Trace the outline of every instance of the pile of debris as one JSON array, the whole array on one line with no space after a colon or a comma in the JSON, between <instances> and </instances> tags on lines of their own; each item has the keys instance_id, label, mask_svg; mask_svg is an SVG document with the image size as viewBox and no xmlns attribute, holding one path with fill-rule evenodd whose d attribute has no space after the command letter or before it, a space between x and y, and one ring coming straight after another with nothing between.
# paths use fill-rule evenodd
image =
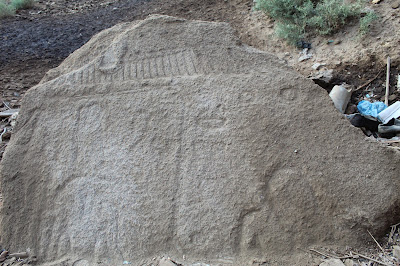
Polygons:
<instances>
[{"instance_id":1,"label":"pile of debris","mask_svg":"<svg viewBox=\"0 0 400 266\"><path fill-rule=\"evenodd\" d=\"M19 109L11 109L6 103L0 113L0 161L2 157L8 142L10 139L12 131L15 126L17 117L18 115Z\"/></svg>"},{"instance_id":2,"label":"pile of debris","mask_svg":"<svg viewBox=\"0 0 400 266\"><path fill-rule=\"evenodd\" d=\"M351 123L353 125L362 129L364 133L368 136L372 136L381 142L384 137L385 141L389 139L392 141L399 141L400 139L397 135L400 134L400 119L396 119L400 117L400 101L398 101L393 104L389 106L382 102L372 102L364 100L358 103L357 108L360 113L355 113L347 116Z\"/></svg>"},{"instance_id":3,"label":"pile of debris","mask_svg":"<svg viewBox=\"0 0 400 266\"><path fill-rule=\"evenodd\" d=\"M344 253L339 253L332 251L311 249L310 251L324 259L325 261L318 266L362 266L381 265L385 265L390 266L399 265L400 259L400 223L397 224L393 225L392 224L390 233L387 236L387 241L385 245L381 245L370 232L368 232L377 246L376 250L371 252L367 255L359 253L349 249Z\"/></svg>"},{"instance_id":4,"label":"pile of debris","mask_svg":"<svg viewBox=\"0 0 400 266\"><path fill-rule=\"evenodd\" d=\"M373 79L367 84L365 84L354 90L350 86L345 83L341 85L335 85L330 92L329 95L337 109L349 119L352 125L361 129L365 135L379 141L392 145L396 143L400 143L400 120L398 119L400 116L400 101L396 101L397 97L395 94L390 95L389 85L390 71L390 59L388 59L386 90L385 97L378 97L372 92L363 93L356 101L357 105L353 104L349 105L353 93L357 91L362 87L369 84ZM397 78L397 91L400 91L400 74ZM320 76L316 80L321 81ZM389 101L393 103L389 106ZM313 79L317 84L319 83Z\"/></svg>"},{"instance_id":5,"label":"pile of debris","mask_svg":"<svg viewBox=\"0 0 400 266\"><path fill-rule=\"evenodd\" d=\"M16 265L14 266L20 265L24 265L33 264L37 261L36 256L32 255L29 249L25 252L13 253L9 254L9 251L2 249L1 248L0 259L1 266L5 266Z\"/></svg>"}]
</instances>

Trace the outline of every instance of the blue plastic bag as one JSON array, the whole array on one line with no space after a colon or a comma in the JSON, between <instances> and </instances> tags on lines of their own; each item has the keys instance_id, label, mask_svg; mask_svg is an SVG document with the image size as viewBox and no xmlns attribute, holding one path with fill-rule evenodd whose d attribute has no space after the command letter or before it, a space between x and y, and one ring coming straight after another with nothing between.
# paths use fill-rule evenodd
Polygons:
<instances>
[{"instance_id":1,"label":"blue plastic bag","mask_svg":"<svg viewBox=\"0 0 400 266\"><path fill-rule=\"evenodd\" d=\"M363 100L358 103L357 108L360 113L365 116L370 116L376 118L380 112L387 108L387 104L386 106L383 102L374 102L372 103L368 101Z\"/></svg>"}]
</instances>

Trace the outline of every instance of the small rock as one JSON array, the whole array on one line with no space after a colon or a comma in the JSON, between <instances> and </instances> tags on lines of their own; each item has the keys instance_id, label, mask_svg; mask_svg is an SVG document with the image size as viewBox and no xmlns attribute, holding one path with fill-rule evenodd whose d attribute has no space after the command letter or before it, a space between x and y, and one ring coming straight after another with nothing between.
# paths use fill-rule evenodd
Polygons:
<instances>
[{"instance_id":1,"label":"small rock","mask_svg":"<svg viewBox=\"0 0 400 266\"><path fill-rule=\"evenodd\" d=\"M339 39L334 41L334 45L338 45L342 43L342 40Z\"/></svg>"},{"instance_id":2,"label":"small rock","mask_svg":"<svg viewBox=\"0 0 400 266\"><path fill-rule=\"evenodd\" d=\"M307 55L300 56L298 60L298 62L301 62L309 59L312 58L312 55L307 54Z\"/></svg>"},{"instance_id":3,"label":"small rock","mask_svg":"<svg viewBox=\"0 0 400 266\"><path fill-rule=\"evenodd\" d=\"M345 266L345 264L343 264L343 262L339 259L330 259L328 260L327 260L320 264L319 266Z\"/></svg>"},{"instance_id":4,"label":"small rock","mask_svg":"<svg viewBox=\"0 0 400 266\"><path fill-rule=\"evenodd\" d=\"M331 69L329 70L324 71L320 71L315 75L310 78L315 81L321 81L325 83L330 83L333 79L333 70Z\"/></svg>"},{"instance_id":5,"label":"small rock","mask_svg":"<svg viewBox=\"0 0 400 266\"><path fill-rule=\"evenodd\" d=\"M397 258L398 259L400 259L400 246L396 246L398 245L394 246L393 247L393 256Z\"/></svg>"},{"instance_id":6,"label":"small rock","mask_svg":"<svg viewBox=\"0 0 400 266\"><path fill-rule=\"evenodd\" d=\"M11 263L15 262L16 261L16 257L12 257L9 261Z\"/></svg>"},{"instance_id":7,"label":"small rock","mask_svg":"<svg viewBox=\"0 0 400 266\"><path fill-rule=\"evenodd\" d=\"M15 128L13 127L15 127L18 115L18 112L17 112L12 115L11 116L9 119L11 127Z\"/></svg>"},{"instance_id":8,"label":"small rock","mask_svg":"<svg viewBox=\"0 0 400 266\"><path fill-rule=\"evenodd\" d=\"M392 3L391 6L393 9L396 9L400 7L400 1L396 1Z\"/></svg>"},{"instance_id":9,"label":"small rock","mask_svg":"<svg viewBox=\"0 0 400 266\"><path fill-rule=\"evenodd\" d=\"M177 265L170 260L165 258L162 258L159 262L159 266L175 266Z\"/></svg>"},{"instance_id":10,"label":"small rock","mask_svg":"<svg viewBox=\"0 0 400 266\"><path fill-rule=\"evenodd\" d=\"M381 0L373 0L372 2L373 4L377 4L381 2Z\"/></svg>"},{"instance_id":11,"label":"small rock","mask_svg":"<svg viewBox=\"0 0 400 266\"><path fill-rule=\"evenodd\" d=\"M350 259L346 259L344 262L345 266L358 266L358 262L357 264L354 260Z\"/></svg>"},{"instance_id":12,"label":"small rock","mask_svg":"<svg viewBox=\"0 0 400 266\"><path fill-rule=\"evenodd\" d=\"M338 66L339 66L343 63L341 61L337 60L332 63L332 64L337 67Z\"/></svg>"},{"instance_id":13,"label":"small rock","mask_svg":"<svg viewBox=\"0 0 400 266\"><path fill-rule=\"evenodd\" d=\"M315 70L319 70L321 67L327 65L324 63L316 63L311 67Z\"/></svg>"},{"instance_id":14,"label":"small rock","mask_svg":"<svg viewBox=\"0 0 400 266\"><path fill-rule=\"evenodd\" d=\"M299 56L298 62L301 62L309 59L312 58L312 54L309 54L308 52L308 48L304 48L302 52L300 58Z\"/></svg>"},{"instance_id":15,"label":"small rock","mask_svg":"<svg viewBox=\"0 0 400 266\"><path fill-rule=\"evenodd\" d=\"M0 257L0 262L1 262L5 261L8 254L8 251L5 250L1 252Z\"/></svg>"}]
</instances>

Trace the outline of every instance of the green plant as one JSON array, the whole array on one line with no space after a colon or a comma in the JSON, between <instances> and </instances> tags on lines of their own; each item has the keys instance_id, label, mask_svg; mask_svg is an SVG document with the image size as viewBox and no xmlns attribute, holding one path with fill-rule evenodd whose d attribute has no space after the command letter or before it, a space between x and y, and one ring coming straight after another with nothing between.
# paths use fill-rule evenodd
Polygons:
<instances>
[{"instance_id":1,"label":"green plant","mask_svg":"<svg viewBox=\"0 0 400 266\"><path fill-rule=\"evenodd\" d=\"M360 1L352 4L347 3L343 0L260 0L256 0L255 9L263 11L273 19L278 22L276 28L276 33L279 37L284 39L291 44L295 44L311 34L327 35L336 31L345 24L349 20L353 18L360 18L361 15L362 5ZM371 22L366 20L365 25Z\"/></svg>"},{"instance_id":2,"label":"green plant","mask_svg":"<svg viewBox=\"0 0 400 266\"><path fill-rule=\"evenodd\" d=\"M11 2L7 2L4 0L0 0L0 18L11 16L13 16L17 10L30 8L33 7L34 3L34 0L11 0Z\"/></svg>"},{"instance_id":3,"label":"green plant","mask_svg":"<svg viewBox=\"0 0 400 266\"><path fill-rule=\"evenodd\" d=\"M10 4L11 6L15 8L15 10L25 9L33 7L34 3L34 1L32 0L12 0Z\"/></svg>"},{"instance_id":4,"label":"green plant","mask_svg":"<svg viewBox=\"0 0 400 266\"><path fill-rule=\"evenodd\" d=\"M0 18L11 16L13 16L15 14L15 10L14 8L3 1L0 1Z\"/></svg>"},{"instance_id":5,"label":"green plant","mask_svg":"<svg viewBox=\"0 0 400 266\"><path fill-rule=\"evenodd\" d=\"M322 35L330 34L338 29L346 23L349 18L355 18L360 16L361 10L361 5L357 3L358 4L347 4L342 0L325 0L317 4L315 8L316 14L313 18L317 18L318 21L315 25L311 24L310 26L315 28L317 32Z\"/></svg>"},{"instance_id":6,"label":"green plant","mask_svg":"<svg viewBox=\"0 0 400 266\"><path fill-rule=\"evenodd\" d=\"M360 19L360 23L359 32L361 36L362 36L366 35L369 31L370 27L373 23L374 21L378 19L378 15L375 12L371 11L369 12L367 12L365 16Z\"/></svg>"},{"instance_id":7,"label":"green plant","mask_svg":"<svg viewBox=\"0 0 400 266\"><path fill-rule=\"evenodd\" d=\"M303 39L304 37L304 30L302 27L295 24L286 23L282 23L278 22L275 29L276 35L280 38L284 39L290 44L295 46L299 40Z\"/></svg>"}]
</instances>

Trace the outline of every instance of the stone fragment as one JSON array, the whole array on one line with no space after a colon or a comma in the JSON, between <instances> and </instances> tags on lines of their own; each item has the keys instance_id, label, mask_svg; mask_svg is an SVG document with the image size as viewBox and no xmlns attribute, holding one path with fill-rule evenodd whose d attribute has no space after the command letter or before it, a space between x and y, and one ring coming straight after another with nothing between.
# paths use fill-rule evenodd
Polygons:
<instances>
[{"instance_id":1,"label":"stone fragment","mask_svg":"<svg viewBox=\"0 0 400 266\"><path fill-rule=\"evenodd\" d=\"M92 266L100 261L110 265L121 265L124 257L137 264L167 254L174 258L184 258L187 265L201 261L216 265L224 258L229 258L233 265L248 265L248 261L268 259L279 265L314 265L308 253L297 251L314 245L323 246L330 244L356 246L364 245L369 238L365 233L367 229L377 237L385 233L387 224L394 224L397 217L390 217L391 212L400 207L399 153L378 143L366 142L362 133L337 112L325 90L295 72L275 56L241 44L227 23L191 21L164 16L152 16L142 21L119 24L94 36L89 42L69 56L59 67L48 72L41 82L25 94L12 137L4 154L0 169L3 200L1 231L2 244L12 250L25 250L29 247L38 258L37 265L70 265L73 261Z\"/></svg>"},{"instance_id":2,"label":"stone fragment","mask_svg":"<svg viewBox=\"0 0 400 266\"><path fill-rule=\"evenodd\" d=\"M347 259L344 261L344 265L347 266L359 266L357 262L351 259Z\"/></svg>"},{"instance_id":3,"label":"stone fragment","mask_svg":"<svg viewBox=\"0 0 400 266\"><path fill-rule=\"evenodd\" d=\"M312 69L317 70L319 70L321 67L327 65L324 63L316 63L312 65Z\"/></svg>"},{"instance_id":4,"label":"stone fragment","mask_svg":"<svg viewBox=\"0 0 400 266\"><path fill-rule=\"evenodd\" d=\"M394 246L393 247L393 256L397 258L398 259L400 259L400 246L396 246L398 245Z\"/></svg>"},{"instance_id":5,"label":"stone fragment","mask_svg":"<svg viewBox=\"0 0 400 266\"><path fill-rule=\"evenodd\" d=\"M18 112L16 112L12 114L9 119L11 127L15 127L16 125L18 114Z\"/></svg>"},{"instance_id":6,"label":"stone fragment","mask_svg":"<svg viewBox=\"0 0 400 266\"><path fill-rule=\"evenodd\" d=\"M310 50L308 48L304 48L298 60L298 62L301 62L309 59L312 58L312 54L307 52Z\"/></svg>"},{"instance_id":7,"label":"stone fragment","mask_svg":"<svg viewBox=\"0 0 400 266\"><path fill-rule=\"evenodd\" d=\"M1 262L5 261L8 254L8 251L4 250L0 253L0 262Z\"/></svg>"},{"instance_id":8,"label":"stone fragment","mask_svg":"<svg viewBox=\"0 0 400 266\"><path fill-rule=\"evenodd\" d=\"M320 264L319 266L345 266L345 264L339 259L330 259L328 260L327 260Z\"/></svg>"},{"instance_id":9,"label":"stone fragment","mask_svg":"<svg viewBox=\"0 0 400 266\"><path fill-rule=\"evenodd\" d=\"M159 266L175 266L177 265L170 260L166 258L162 258L159 262Z\"/></svg>"},{"instance_id":10,"label":"stone fragment","mask_svg":"<svg viewBox=\"0 0 400 266\"><path fill-rule=\"evenodd\" d=\"M399 8L400 4L400 1L395 1L393 2L392 2L391 6L394 10L395 9Z\"/></svg>"},{"instance_id":11,"label":"stone fragment","mask_svg":"<svg viewBox=\"0 0 400 266\"><path fill-rule=\"evenodd\" d=\"M310 78L316 82L321 82L326 84L330 83L333 79L333 71L332 69L328 69L330 70L320 71Z\"/></svg>"}]
</instances>

